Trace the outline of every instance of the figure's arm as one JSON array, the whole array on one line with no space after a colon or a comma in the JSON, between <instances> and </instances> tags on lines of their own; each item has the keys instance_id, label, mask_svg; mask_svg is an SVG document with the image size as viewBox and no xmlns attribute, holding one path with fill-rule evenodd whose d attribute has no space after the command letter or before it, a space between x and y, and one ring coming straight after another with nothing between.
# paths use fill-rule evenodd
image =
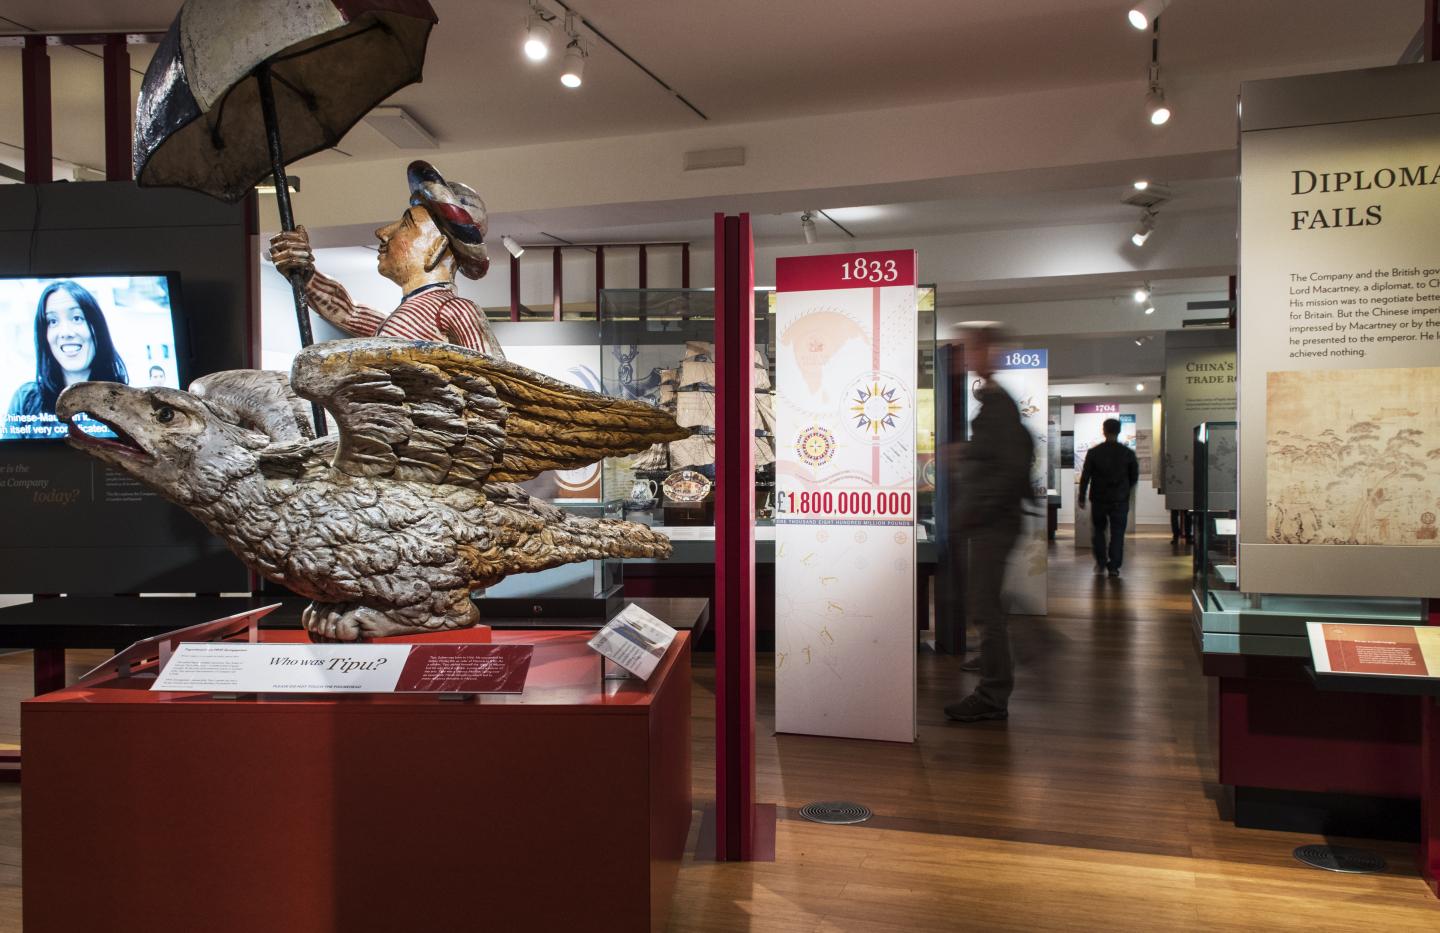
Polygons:
<instances>
[{"instance_id":1,"label":"figure's arm","mask_svg":"<svg viewBox=\"0 0 1440 933\"><path fill-rule=\"evenodd\" d=\"M374 336L385 317L371 308L354 303L344 286L337 281L318 272L315 267L313 253L304 226L299 226L293 231L280 233L271 238L270 255L278 270L288 278L294 272L299 272L305 279L304 292L308 305L328 322L354 336Z\"/></svg>"},{"instance_id":2,"label":"figure's arm","mask_svg":"<svg viewBox=\"0 0 1440 933\"><path fill-rule=\"evenodd\" d=\"M1138 471L1138 457L1131 451L1128 461L1128 474L1129 486L1133 489L1138 483L1139 474Z\"/></svg>"},{"instance_id":3,"label":"figure's arm","mask_svg":"<svg viewBox=\"0 0 1440 933\"><path fill-rule=\"evenodd\" d=\"M473 303L466 299L457 297L447 300L440 312L438 323L441 331L448 342L480 351L493 358L503 361L506 357L485 316Z\"/></svg>"}]
</instances>

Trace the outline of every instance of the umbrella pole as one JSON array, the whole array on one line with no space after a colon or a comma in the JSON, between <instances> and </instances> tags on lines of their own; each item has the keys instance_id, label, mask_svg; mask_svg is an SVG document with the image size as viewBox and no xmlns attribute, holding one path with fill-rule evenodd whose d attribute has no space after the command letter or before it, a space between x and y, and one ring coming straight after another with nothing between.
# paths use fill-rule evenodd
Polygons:
<instances>
[{"instance_id":1,"label":"umbrella pole","mask_svg":"<svg viewBox=\"0 0 1440 933\"><path fill-rule=\"evenodd\" d=\"M260 101L263 115L282 231L291 232L295 227L279 133L279 123L276 111L269 65L263 62L255 71ZM295 271L288 275L292 290L300 341L302 349L311 345L313 340L309 310L304 291L303 273ZM318 403L311 403L317 437L328 433L324 410Z\"/></svg>"}]
</instances>

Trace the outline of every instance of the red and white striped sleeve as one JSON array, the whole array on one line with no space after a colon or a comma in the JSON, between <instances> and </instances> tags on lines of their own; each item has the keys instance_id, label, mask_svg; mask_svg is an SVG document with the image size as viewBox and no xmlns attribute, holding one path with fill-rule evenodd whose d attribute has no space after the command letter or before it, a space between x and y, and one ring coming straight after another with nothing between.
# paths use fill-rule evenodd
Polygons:
<instances>
[{"instance_id":1,"label":"red and white striped sleeve","mask_svg":"<svg viewBox=\"0 0 1440 933\"><path fill-rule=\"evenodd\" d=\"M308 304L327 321L357 337L373 336L386 317L373 309L353 302L345 288L337 281L316 271L305 286L305 293Z\"/></svg>"},{"instance_id":2,"label":"red and white striped sleeve","mask_svg":"<svg viewBox=\"0 0 1440 933\"><path fill-rule=\"evenodd\" d=\"M504 355L483 314L471 301L457 296L448 298L437 312L437 326L447 341L473 349L499 359L505 359Z\"/></svg>"}]
</instances>

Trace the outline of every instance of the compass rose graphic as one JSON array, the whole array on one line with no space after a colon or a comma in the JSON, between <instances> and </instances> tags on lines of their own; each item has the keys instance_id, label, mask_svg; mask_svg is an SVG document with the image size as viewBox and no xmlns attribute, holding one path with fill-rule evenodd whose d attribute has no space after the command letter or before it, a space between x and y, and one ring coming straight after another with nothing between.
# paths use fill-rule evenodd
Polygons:
<instances>
[{"instance_id":1,"label":"compass rose graphic","mask_svg":"<svg viewBox=\"0 0 1440 933\"><path fill-rule=\"evenodd\" d=\"M876 380L867 385L858 386L851 401L850 411L857 429L877 437L883 429L890 429L898 426L898 415L904 410L899 401L899 388L892 385L882 385Z\"/></svg>"},{"instance_id":2,"label":"compass rose graphic","mask_svg":"<svg viewBox=\"0 0 1440 933\"><path fill-rule=\"evenodd\" d=\"M854 380L847 391L842 412L846 418L849 433L870 445L887 444L900 438L909 425L912 413L912 405L910 395L899 380L883 372L874 371Z\"/></svg>"}]
</instances>

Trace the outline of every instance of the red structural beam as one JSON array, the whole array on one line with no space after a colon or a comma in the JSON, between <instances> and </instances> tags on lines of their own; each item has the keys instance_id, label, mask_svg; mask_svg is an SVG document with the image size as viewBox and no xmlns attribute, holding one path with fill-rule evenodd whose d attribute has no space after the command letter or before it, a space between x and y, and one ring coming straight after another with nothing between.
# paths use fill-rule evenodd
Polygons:
<instances>
[{"instance_id":1,"label":"red structural beam","mask_svg":"<svg viewBox=\"0 0 1440 933\"><path fill-rule=\"evenodd\" d=\"M128 47L124 35L107 36L103 51L105 153L106 178L110 181L128 181L132 179L133 113L131 106L131 74Z\"/></svg>"},{"instance_id":2,"label":"red structural beam","mask_svg":"<svg viewBox=\"0 0 1440 933\"><path fill-rule=\"evenodd\" d=\"M514 322L520 320L520 289L521 285L519 259L511 254L510 261L510 320Z\"/></svg>"},{"instance_id":3,"label":"red structural beam","mask_svg":"<svg viewBox=\"0 0 1440 933\"><path fill-rule=\"evenodd\" d=\"M1440 0L1424 0L1424 15L1422 31L1423 51L1423 61L1428 62L1434 62L1440 50Z\"/></svg>"},{"instance_id":4,"label":"red structural beam","mask_svg":"<svg viewBox=\"0 0 1440 933\"><path fill-rule=\"evenodd\" d=\"M50 70L45 36L26 36L22 53L22 98L24 165L25 182L33 184L53 182L52 116Z\"/></svg>"},{"instance_id":5,"label":"red structural beam","mask_svg":"<svg viewBox=\"0 0 1440 933\"><path fill-rule=\"evenodd\" d=\"M553 258L552 285L553 290L552 307L553 320L558 321L562 319L563 309L562 305L563 293L563 261L561 248L557 246L552 250Z\"/></svg>"},{"instance_id":6,"label":"red structural beam","mask_svg":"<svg viewBox=\"0 0 1440 933\"><path fill-rule=\"evenodd\" d=\"M715 214L716 511L716 860L753 860L756 856L754 735L755 727L755 578L753 430L754 275L753 242L748 213L730 217Z\"/></svg>"},{"instance_id":7,"label":"red structural beam","mask_svg":"<svg viewBox=\"0 0 1440 933\"><path fill-rule=\"evenodd\" d=\"M605 246L597 246L594 253L595 259L595 287L594 304L598 318L600 306L600 296L605 287Z\"/></svg>"}]
</instances>

